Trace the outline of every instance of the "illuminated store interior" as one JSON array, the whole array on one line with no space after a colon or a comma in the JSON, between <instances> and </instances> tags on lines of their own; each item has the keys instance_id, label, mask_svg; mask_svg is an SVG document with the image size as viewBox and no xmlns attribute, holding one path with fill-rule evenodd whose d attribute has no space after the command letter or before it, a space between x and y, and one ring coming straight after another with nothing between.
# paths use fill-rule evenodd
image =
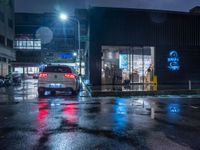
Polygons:
<instances>
[{"instance_id":1,"label":"illuminated store interior","mask_svg":"<svg viewBox=\"0 0 200 150\"><path fill-rule=\"evenodd\" d=\"M144 47L134 47L114 46L102 46L102 61L101 80L102 84L123 84L127 82L132 83L148 83L152 82L154 73L154 52L155 48L146 46Z\"/></svg>"}]
</instances>

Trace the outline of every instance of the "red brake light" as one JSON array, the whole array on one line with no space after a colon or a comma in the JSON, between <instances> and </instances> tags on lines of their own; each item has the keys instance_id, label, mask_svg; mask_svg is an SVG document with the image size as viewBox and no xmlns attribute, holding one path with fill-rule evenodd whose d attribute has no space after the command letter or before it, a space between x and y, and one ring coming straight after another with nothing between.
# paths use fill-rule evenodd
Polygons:
<instances>
[{"instance_id":1,"label":"red brake light","mask_svg":"<svg viewBox=\"0 0 200 150\"><path fill-rule=\"evenodd\" d=\"M48 73L40 73L39 76L39 78L46 78L48 75Z\"/></svg>"},{"instance_id":2,"label":"red brake light","mask_svg":"<svg viewBox=\"0 0 200 150\"><path fill-rule=\"evenodd\" d=\"M67 73L63 76L66 78L74 79L75 77L75 75L70 73Z\"/></svg>"}]
</instances>

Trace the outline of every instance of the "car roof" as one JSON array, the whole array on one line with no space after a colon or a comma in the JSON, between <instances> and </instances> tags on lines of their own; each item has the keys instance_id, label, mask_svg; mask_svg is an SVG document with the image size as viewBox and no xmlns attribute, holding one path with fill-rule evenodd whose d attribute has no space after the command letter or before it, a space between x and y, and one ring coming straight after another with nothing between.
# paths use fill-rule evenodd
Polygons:
<instances>
[{"instance_id":1,"label":"car roof","mask_svg":"<svg viewBox=\"0 0 200 150\"><path fill-rule=\"evenodd\" d=\"M43 72L58 72L56 71L60 72L56 69L60 69L58 68L62 69L60 68L64 69L63 72L65 70L66 72L68 69L68 72L72 72L75 73L73 68L69 66L65 65L49 65L45 67L42 71ZM61 69L60 71L62 72Z\"/></svg>"},{"instance_id":2,"label":"car roof","mask_svg":"<svg viewBox=\"0 0 200 150\"><path fill-rule=\"evenodd\" d=\"M58 67L69 67L70 69L70 66L64 65L48 65L45 67L55 67L53 66Z\"/></svg>"}]
</instances>

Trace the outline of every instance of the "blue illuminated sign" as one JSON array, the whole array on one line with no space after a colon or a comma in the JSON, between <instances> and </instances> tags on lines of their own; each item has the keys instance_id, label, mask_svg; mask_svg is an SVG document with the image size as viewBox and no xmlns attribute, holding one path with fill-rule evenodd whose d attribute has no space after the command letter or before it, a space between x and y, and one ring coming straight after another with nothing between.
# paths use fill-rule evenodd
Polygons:
<instances>
[{"instance_id":1,"label":"blue illuminated sign","mask_svg":"<svg viewBox=\"0 0 200 150\"><path fill-rule=\"evenodd\" d=\"M168 108L168 112L172 113L176 113L180 112L180 108L179 104L169 104Z\"/></svg>"},{"instance_id":2,"label":"blue illuminated sign","mask_svg":"<svg viewBox=\"0 0 200 150\"><path fill-rule=\"evenodd\" d=\"M113 117L113 125L112 127L114 132L119 132L119 130L121 130L125 129L128 121L127 112L128 114L127 110L128 111L126 103L126 100L122 98L116 98L115 103L115 105L113 105L113 111L114 111L113 115L112 119Z\"/></svg>"},{"instance_id":3,"label":"blue illuminated sign","mask_svg":"<svg viewBox=\"0 0 200 150\"><path fill-rule=\"evenodd\" d=\"M122 69L128 69L128 55L126 54L120 54L119 57L119 68Z\"/></svg>"},{"instance_id":4,"label":"blue illuminated sign","mask_svg":"<svg viewBox=\"0 0 200 150\"><path fill-rule=\"evenodd\" d=\"M172 49L169 53L169 57L167 59L168 65L168 69L171 71L176 71L180 70L180 64L179 60L180 62L179 57L177 51L173 50Z\"/></svg>"},{"instance_id":5,"label":"blue illuminated sign","mask_svg":"<svg viewBox=\"0 0 200 150\"><path fill-rule=\"evenodd\" d=\"M71 53L62 53L58 55L60 56L59 57L62 59L68 59L73 58L73 54Z\"/></svg>"}]
</instances>

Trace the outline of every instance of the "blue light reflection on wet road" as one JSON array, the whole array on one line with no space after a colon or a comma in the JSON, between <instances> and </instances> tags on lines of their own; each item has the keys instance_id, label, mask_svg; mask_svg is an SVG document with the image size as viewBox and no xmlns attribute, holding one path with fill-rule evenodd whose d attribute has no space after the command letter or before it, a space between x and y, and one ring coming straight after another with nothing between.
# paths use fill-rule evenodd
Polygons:
<instances>
[{"instance_id":1,"label":"blue light reflection on wet road","mask_svg":"<svg viewBox=\"0 0 200 150\"><path fill-rule=\"evenodd\" d=\"M126 100L122 98L116 98L115 104L113 106L114 113L113 116L113 129L114 133L115 131L124 130L126 127L128 117L127 116L127 109Z\"/></svg>"}]
</instances>

